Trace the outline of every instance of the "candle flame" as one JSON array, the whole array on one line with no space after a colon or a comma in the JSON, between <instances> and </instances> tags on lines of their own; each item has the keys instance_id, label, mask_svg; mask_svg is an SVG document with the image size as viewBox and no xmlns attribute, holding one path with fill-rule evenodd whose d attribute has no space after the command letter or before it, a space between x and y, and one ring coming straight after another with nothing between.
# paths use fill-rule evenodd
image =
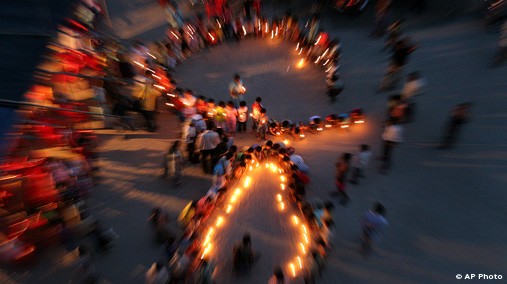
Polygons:
<instances>
[{"instance_id":1,"label":"candle flame","mask_svg":"<svg viewBox=\"0 0 507 284\"><path fill-rule=\"evenodd\" d=\"M221 227L222 223L223 224L224 219L221 215L220 218L219 216L216 223L216 227Z\"/></svg>"},{"instance_id":2,"label":"candle flame","mask_svg":"<svg viewBox=\"0 0 507 284\"><path fill-rule=\"evenodd\" d=\"M296 277L296 273L295 266L293 263L290 263L289 266L291 270L293 278L294 277Z\"/></svg>"},{"instance_id":3,"label":"candle flame","mask_svg":"<svg viewBox=\"0 0 507 284\"><path fill-rule=\"evenodd\" d=\"M306 254L306 249L303 243L299 243L299 245L301 249L301 250L305 256Z\"/></svg>"}]
</instances>

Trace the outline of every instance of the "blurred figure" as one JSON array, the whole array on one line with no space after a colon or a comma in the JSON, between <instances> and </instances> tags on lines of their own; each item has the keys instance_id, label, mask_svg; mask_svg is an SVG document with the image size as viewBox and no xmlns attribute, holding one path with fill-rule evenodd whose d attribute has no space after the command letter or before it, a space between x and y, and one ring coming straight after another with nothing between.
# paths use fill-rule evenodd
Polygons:
<instances>
[{"instance_id":1,"label":"blurred figure","mask_svg":"<svg viewBox=\"0 0 507 284\"><path fill-rule=\"evenodd\" d=\"M202 133L198 135L196 142L196 151L200 151L203 170L206 173L211 173L212 167L212 161L215 157L215 150L218 145L221 141L218 133L213 130L213 123L207 123L207 130Z\"/></svg>"},{"instance_id":2,"label":"blurred figure","mask_svg":"<svg viewBox=\"0 0 507 284\"><path fill-rule=\"evenodd\" d=\"M165 178L169 176L173 179L175 186L180 186L182 182L184 162L183 154L180 149L180 141L178 140L173 143L173 144L169 149L167 153L164 157L164 172L162 177ZM195 142L194 144L194 150L195 148Z\"/></svg>"},{"instance_id":3,"label":"blurred figure","mask_svg":"<svg viewBox=\"0 0 507 284\"><path fill-rule=\"evenodd\" d=\"M285 284L284 275L283 271L280 266L278 266L274 268L274 270L273 274L268 281L268 284Z\"/></svg>"},{"instance_id":4,"label":"blurred figure","mask_svg":"<svg viewBox=\"0 0 507 284\"><path fill-rule=\"evenodd\" d=\"M336 169L336 178L335 183L337 187L338 193L341 197L341 201L339 202L343 205L346 205L349 201L350 199L346 192L346 184L347 178L346 178L349 171L350 166L350 162L352 155L349 153L343 153L335 165Z\"/></svg>"},{"instance_id":5,"label":"blurred figure","mask_svg":"<svg viewBox=\"0 0 507 284\"><path fill-rule=\"evenodd\" d=\"M384 216L385 214L385 208L381 203L376 202L371 210L370 210L365 213L361 222L361 239L362 243L360 252L365 255L369 254L372 250L373 246L380 240L380 238L384 233L388 223Z\"/></svg>"},{"instance_id":6,"label":"blurred figure","mask_svg":"<svg viewBox=\"0 0 507 284\"><path fill-rule=\"evenodd\" d=\"M331 102L335 102L336 101L336 97L342 92L344 88L344 84L342 80L338 78L338 76L337 75L333 75L331 78L330 82L328 82L328 95L330 99Z\"/></svg>"},{"instance_id":7,"label":"blurred figure","mask_svg":"<svg viewBox=\"0 0 507 284\"><path fill-rule=\"evenodd\" d=\"M136 91L135 98L139 103L137 103L140 109L139 110L142 115L146 121L147 130L150 132L154 132L157 128L156 121L156 103L157 99L160 94L153 86L153 81L147 78L152 75L147 70L144 77L136 77L138 81L143 82L137 85Z\"/></svg>"},{"instance_id":8,"label":"blurred figure","mask_svg":"<svg viewBox=\"0 0 507 284\"><path fill-rule=\"evenodd\" d=\"M386 124L384 131L382 135L383 145L383 150L381 158L382 163L378 171L382 174L386 174L389 169L391 168L392 152L396 145L403 142L402 133L403 135L403 129L401 125L395 120L389 120Z\"/></svg>"},{"instance_id":9,"label":"blurred figure","mask_svg":"<svg viewBox=\"0 0 507 284\"><path fill-rule=\"evenodd\" d=\"M463 124L467 123L469 121L470 113L471 103L467 102L465 103L461 103L455 106L451 113L444 135L443 139L439 148L442 149L447 149L452 147L456 143L458 136Z\"/></svg>"},{"instance_id":10,"label":"blurred figure","mask_svg":"<svg viewBox=\"0 0 507 284\"><path fill-rule=\"evenodd\" d=\"M409 55L417 49L419 45L414 45L410 44L408 38L404 38L404 39L397 41L392 54L391 61L385 74L378 88L378 92L393 90L396 86L400 80L400 75L402 74L403 68L406 64L408 60Z\"/></svg>"},{"instance_id":11,"label":"blurred figure","mask_svg":"<svg viewBox=\"0 0 507 284\"><path fill-rule=\"evenodd\" d=\"M415 96L421 95L424 91L424 89L426 85L426 83L424 79L419 72L413 72L409 74L408 73L406 80L406 81L401 91L401 98L405 100L409 101Z\"/></svg>"},{"instance_id":12,"label":"blurred figure","mask_svg":"<svg viewBox=\"0 0 507 284\"><path fill-rule=\"evenodd\" d=\"M377 0L377 2L375 8L375 23L374 28L372 32L372 36L378 38L382 37L386 33L388 17L388 14L391 7L391 0Z\"/></svg>"},{"instance_id":13,"label":"blurred figure","mask_svg":"<svg viewBox=\"0 0 507 284\"><path fill-rule=\"evenodd\" d=\"M238 108L241 101L245 101L244 99L244 95L247 89L243 86L243 82L239 74L235 74L233 78L233 80L229 85L229 92L234 103L234 107Z\"/></svg>"},{"instance_id":14,"label":"blurred figure","mask_svg":"<svg viewBox=\"0 0 507 284\"><path fill-rule=\"evenodd\" d=\"M94 283L98 283L98 277L96 273L96 270L93 259L88 247L84 246L78 246L78 258L75 264L77 269L73 277L73 282L75 281L78 283L85 283L89 284Z\"/></svg>"},{"instance_id":15,"label":"blurred figure","mask_svg":"<svg viewBox=\"0 0 507 284\"><path fill-rule=\"evenodd\" d=\"M248 273L251 269L253 265L254 259L254 255L251 244L251 238L249 234L245 233L241 242L241 243L235 245L233 249L233 270L239 273L244 274Z\"/></svg>"},{"instance_id":16,"label":"blurred figure","mask_svg":"<svg viewBox=\"0 0 507 284\"><path fill-rule=\"evenodd\" d=\"M240 106L238 110L237 109L238 115L238 119L237 117L238 125L238 129L237 127L238 132L246 132L246 127L248 116L248 109L247 105L245 101L241 102L240 101Z\"/></svg>"},{"instance_id":17,"label":"blurred figure","mask_svg":"<svg viewBox=\"0 0 507 284\"><path fill-rule=\"evenodd\" d=\"M260 113L263 108L262 102L262 98L261 97L257 97L252 105L252 110L251 114L252 120L252 128L255 132L257 129L258 123L260 115Z\"/></svg>"},{"instance_id":18,"label":"blurred figure","mask_svg":"<svg viewBox=\"0 0 507 284\"><path fill-rule=\"evenodd\" d=\"M500 34L498 44L498 50L493 59L492 65L495 67L504 63L507 59L507 20L505 20L502 25L500 30Z\"/></svg>"},{"instance_id":19,"label":"blurred figure","mask_svg":"<svg viewBox=\"0 0 507 284\"><path fill-rule=\"evenodd\" d=\"M263 140L267 140L266 138L266 134L268 126L268 119L269 119L266 113L267 112L265 108L263 108L260 110L260 114L258 118L257 127L257 137L258 141Z\"/></svg>"},{"instance_id":20,"label":"blurred figure","mask_svg":"<svg viewBox=\"0 0 507 284\"><path fill-rule=\"evenodd\" d=\"M149 270L146 272L145 277L145 284L165 284L168 282L169 278L169 272L163 261L160 260L155 263L153 263Z\"/></svg>"},{"instance_id":21,"label":"blurred figure","mask_svg":"<svg viewBox=\"0 0 507 284\"><path fill-rule=\"evenodd\" d=\"M212 262L205 259L203 259L199 261L199 265L197 268L195 272L197 278L195 282L197 284L213 284L213 275L215 268L214 264Z\"/></svg>"},{"instance_id":22,"label":"blurred figure","mask_svg":"<svg viewBox=\"0 0 507 284\"><path fill-rule=\"evenodd\" d=\"M368 145L364 144L361 144L360 147L359 153L355 155L354 156L352 175L350 182L350 183L354 184L358 184L359 180L360 177L364 178L364 171L367 167L369 164L370 159L372 154L370 150Z\"/></svg>"}]
</instances>

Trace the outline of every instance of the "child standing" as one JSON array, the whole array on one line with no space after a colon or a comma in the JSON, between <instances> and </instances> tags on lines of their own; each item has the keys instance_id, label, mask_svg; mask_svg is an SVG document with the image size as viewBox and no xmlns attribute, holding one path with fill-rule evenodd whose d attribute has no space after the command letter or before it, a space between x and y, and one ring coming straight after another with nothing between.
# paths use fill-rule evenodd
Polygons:
<instances>
[{"instance_id":1,"label":"child standing","mask_svg":"<svg viewBox=\"0 0 507 284\"><path fill-rule=\"evenodd\" d=\"M266 135L268 123L268 117L266 113L266 109L264 108L262 108L259 115L257 123L257 137L260 142L261 138L262 140L266 140Z\"/></svg>"},{"instance_id":2,"label":"child standing","mask_svg":"<svg viewBox=\"0 0 507 284\"><path fill-rule=\"evenodd\" d=\"M218 106L216 107L215 112L215 118L216 126L217 128L221 128L225 130L227 126L226 123L226 114L225 109L226 105L225 102L221 101L220 101Z\"/></svg>"},{"instance_id":3,"label":"child standing","mask_svg":"<svg viewBox=\"0 0 507 284\"><path fill-rule=\"evenodd\" d=\"M252 128L255 132L258 128L258 122L260 114L260 112L263 107L261 103L263 98L257 97L255 101L252 105L252 122L253 120Z\"/></svg>"},{"instance_id":4,"label":"child standing","mask_svg":"<svg viewBox=\"0 0 507 284\"><path fill-rule=\"evenodd\" d=\"M360 150L358 154L354 156L353 168L352 175L350 182L350 183L354 184L358 184L358 181L360 177L364 177L364 171L367 167L369 163L372 154L370 150L368 145L364 144L360 144Z\"/></svg>"},{"instance_id":5,"label":"child standing","mask_svg":"<svg viewBox=\"0 0 507 284\"><path fill-rule=\"evenodd\" d=\"M247 116L248 112L248 108L245 101L241 101L243 102L240 102L240 106L238 110L238 132L242 132L246 131Z\"/></svg>"},{"instance_id":6,"label":"child standing","mask_svg":"<svg viewBox=\"0 0 507 284\"><path fill-rule=\"evenodd\" d=\"M180 141L178 140L173 143L168 152L164 157L164 171L163 178L167 177L168 175L172 177L176 186L180 186L182 182L183 173L182 175L184 162L184 158L182 153L180 149Z\"/></svg>"},{"instance_id":7,"label":"child standing","mask_svg":"<svg viewBox=\"0 0 507 284\"><path fill-rule=\"evenodd\" d=\"M233 101L229 101L225 109L226 117L226 123L227 129L226 129L229 134L234 134L236 130L236 123L238 114L238 110L234 107Z\"/></svg>"}]
</instances>

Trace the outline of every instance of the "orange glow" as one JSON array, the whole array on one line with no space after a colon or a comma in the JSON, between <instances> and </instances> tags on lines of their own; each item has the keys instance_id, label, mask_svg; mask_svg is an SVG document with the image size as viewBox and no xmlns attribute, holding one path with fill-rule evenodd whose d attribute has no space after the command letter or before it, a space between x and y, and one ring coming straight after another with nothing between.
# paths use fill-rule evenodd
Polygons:
<instances>
[{"instance_id":1,"label":"orange glow","mask_svg":"<svg viewBox=\"0 0 507 284\"><path fill-rule=\"evenodd\" d=\"M301 69L302 68L304 67L304 63L305 63L303 58L297 63L297 67Z\"/></svg>"},{"instance_id":2,"label":"orange glow","mask_svg":"<svg viewBox=\"0 0 507 284\"><path fill-rule=\"evenodd\" d=\"M232 206L230 203L227 207L226 212L228 215L232 210Z\"/></svg>"},{"instance_id":3,"label":"orange glow","mask_svg":"<svg viewBox=\"0 0 507 284\"><path fill-rule=\"evenodd\" d=\"M280 209L282 212L285 208L285 206L283 202L280 202Z\"/></svg>"},{"instance_id":4,"label":"orange glow","mask_svg":"<svg viewBox=\"0 0 507 284\"><path fill-rule=\"evenodd\" d=\"M285 190L285 184L281 183L283 184L280 184L281 190Z\"/></svg>"},{"instance_id":5,"label":"orange glow","mask_svg":"<svg viewBox=\"0 0 507 284\"><path fill-rule=\"evenodd\" d=\"M306 254L306 249L303 243L299 243L299 245L301 249L301 250L305 256Z\"/></svg>"},{"instance_id":6,"label":"orange glow","mask_svg":"<svg viewBox=\"0 0 507 284\"><path fill-rule=\"evenodd\" d=\"M220 218L219 216L216 223L216 227L221 227L222 223L223 225L224 219L221 215Z\"/></svg>"},{"instance_id":7,"label":"orange glow","mask_svg":"<svg viewBox=\"0 0 507 284\"><path fill-rule=\"evenodd\" d=\"M302 269L303 268L302 265L302 261L300 257L298 256L297 255L298 265L299 263L299 268Z\"/></svg>"},{"instance_id":8,"label":"orange glow","mask_svg":"<svg viewBox=\"0 0 507 284\"><path fill-rule=\"evenodd\" d=\"M250 186L251 181L251 177L249 176L247 176L244 182L244 187L246 188Z\"/></svg>"},{"instance_id":9,"label":"orange glow","mask_svg":"<svg viewBox=\"0 0 507 284\"><path fill-rule=\"evenodd\" d=\"M299 218L297 216L293 215L292 218L294 224L297 225L299 224Z\"/></svg>"},{"instance_id":10,"label":"orange glow","mask_svg":"<svg viewBox=\"0 0 507 284\"><path fill-rule=\"evenodd\" d=\"M296 277L296 273L295 266L293 263L290 263L289 266L293 277Z\"/></svg>"},{"instance_id":11,"label":"orange glow","mask_svg":"<svg viewBox=\"0 0 507 284\"><path fill-rule=\"evenodd\" d=\"M308 244L309 244L309 240L307 234L303 234L304 238L305 238L305 242Z\"/></svg>"},{"instance_id":12,"label":"orange glow","mask_svg":"<svg viewBox=\"0 0 507 284\"><path fill-rule=\"evenodd\" d=\"M295 50L297 51L299 48L299 42L298 42Z\"/></svg>"},{"instance_id":13,"label":"orange glow","mask_svg":"<svg viewBox=\"0 0 507 284\"><path fill-rule=\"evenodd\" d=\"M281 194L277 194L277 198L278 202L282 202L282 198Z\"/></svg>"},{"instance_id":14,"label":"orange glow","mask_svg":"<svg viewBox=\"0 0 507 284\"><path fill-rule=\"evenodd\" d=\"M280 176L281 181L283 182L287 181L286 180L285 176L281 175L283 176Z\"/></svg>"}]
</instances>

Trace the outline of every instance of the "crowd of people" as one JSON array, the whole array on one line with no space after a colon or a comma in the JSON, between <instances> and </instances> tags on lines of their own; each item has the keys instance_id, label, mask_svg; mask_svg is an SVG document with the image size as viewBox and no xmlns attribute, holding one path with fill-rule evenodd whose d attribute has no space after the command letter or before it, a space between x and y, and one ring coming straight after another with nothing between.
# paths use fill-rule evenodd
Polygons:
<instances>
[{"instance_id":1,"label":"crowd of people","mask_svg":"<svg viewBox=\"0 0 507 284\"><path fill-rule=\"evenodd\" d=\"M182 238L175 238L176 234L168 230L169 216L159 208L154 209L150 218L155 234L155 239L159 242L164 244L166 258L155 263L146 274L146 283L185 283L191 279L197 283L211 283L215 264L203 251L206 233L209 229L206 222L212 213L215 207L223 203L230 185L241 178L250 165L270 163L276 164L279 170L288 177L287 186L290 191L291 202L304 218L304 223L308 225L313 245L309 250L308 257L305 262L304 278L307 283L313 283L324 269L326 257L332 247L333 225L332 211L334 206L332 202L323 202L319 201L312 204L305 199L306 193L306 187L310 181L309 168L301 156L295 153L295 149L286 145L282 142L273 142L269 140L262 144L255 144L240 151L236 145L226 146L224 154L219 157L217 163L206 165L212 169L213 182L206 194L200 199L189 203L183 210L177 220L183 231ZM252 241L250 235L246 232L244 237L235 247L232 254L233 264L233 270L241 275L249 272L257 256L252 248ZM217 131L213 121L207 121L207 133ZM273 277L278 279L283 278L283 271L276 269ZM217 132L212 137L219 137ZM162 282L158 282L162 278Z\"/></svg>"}]
</instances>

